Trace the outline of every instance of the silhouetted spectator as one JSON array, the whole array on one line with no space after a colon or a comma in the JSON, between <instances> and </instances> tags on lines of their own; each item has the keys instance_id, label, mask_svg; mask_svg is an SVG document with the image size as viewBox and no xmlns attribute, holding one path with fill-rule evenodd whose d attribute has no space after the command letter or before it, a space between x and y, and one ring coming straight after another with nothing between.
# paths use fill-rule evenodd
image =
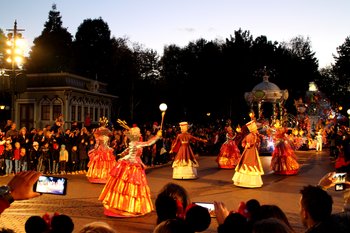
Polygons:
<instances>
[{"instance_id":1,"label":"silhouetted spectator","mask_svg":"<svg viewBox=\"0 0 350 233\"><path fill-rule=\"evenodd\" d=\"M74 229L74 224L72 220L68 215L60 214L61 215L56 215L52 217L51 222L51 228L50 233L72 233Z\"/></svg>"},{"instance_id":2,"label":"silhouetted spectator","mask_svg":"<svg viewBox=\"0 0 350 233\"><path fill-rule=\"evenodd\" d=\"M48 231L49 229L49 227L43 218L39 216L30 216L25 223L25 232L28 233L44 233Z\"/></svg>"}]
</instances>

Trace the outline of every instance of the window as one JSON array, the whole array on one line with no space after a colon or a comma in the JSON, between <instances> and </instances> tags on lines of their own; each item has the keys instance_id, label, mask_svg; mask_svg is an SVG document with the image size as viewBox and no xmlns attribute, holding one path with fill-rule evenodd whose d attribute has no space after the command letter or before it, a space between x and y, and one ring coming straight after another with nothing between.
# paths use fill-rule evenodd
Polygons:
<instances>
[{"instance_id":1,"label":"window","mask_svg":"<svg viewBox=\"0 0 350 233\"><path fill-rule=\"evenodd\" d=\"M50 105L48 104L42 104L41 107L41 120L50 120Z\"/></svg>"},{"instance_id":2,"label":"window","mask_svg":"<svg viewBox=\"0 0 350 233\"><path fill-rule=\"evenodd\" d=\"M77 106L73 105L71 107L71 119L73 122L76 118L76 107Z\"/></svg>"},{"instance_id":3,"label":"window","mask_svg":"<svg viewBox=\"0 0 350 233\"><path fill-rule=\"evenodd\" d=\"M109 113L108 108L105 108L105 116L108 118Z\"/></svg>"},{"instance_id":4,"label":"window","mask_svg":"<svg viewBox=\"0 0 350 233\"><path fill-rule=\"evenodd\" d=\"M62 106L60 105L53 105L53 118L51 119L56 119L62 112Z\"/></svg>"},{"instance_id":5,"label":"window","mask_svg":"<svg viewBox=\"0 0 350 233\"><path fill-rule=\"evenodd\" d=\"M77 116L77 120L78 122L82 120L82 106L78 105Z\"/></svg>"},{"instance_id":6,"label":"window","mask_svg":"<svg viewBox=\"0 0 350 233\"><path fill-rule=\"evenodd\" d=\"M97 107L95 108L94 121L98 121L98 116L99 118L98 113L98 108Z\"/></svg>"},{"instance_id":7,"label":"window","mask_svg":"<svg viewBox=\"0 0 350 233\"><path fill-rule=\"evenodd\" d=\"M89 109L88 111L89 108L88 107L84 107L84 118L88 113L89 115Z\"/></svg>"}]
</instances>

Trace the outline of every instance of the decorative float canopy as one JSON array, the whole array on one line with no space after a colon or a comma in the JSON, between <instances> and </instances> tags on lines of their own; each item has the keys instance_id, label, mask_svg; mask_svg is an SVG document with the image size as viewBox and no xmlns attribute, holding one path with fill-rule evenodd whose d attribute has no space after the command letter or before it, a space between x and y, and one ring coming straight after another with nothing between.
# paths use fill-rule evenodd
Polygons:
<instances>
[{"instance_id":1,"label":"decorative float canopy","mask_svg":"<svg viewBox=\"0 0 350 233\"><path fill-rule=\"evenodd\" d=\"M251 92L246 92L244 96L246 101L250 104L264 102L278 103L282 103L286 100L288 99L289 93L288 95L288 90L282 90L275 84L271 82L269 82L269 76L266 71L263 77L263 82L260 83L255 86Z\"/></svg>"}]
</instances>

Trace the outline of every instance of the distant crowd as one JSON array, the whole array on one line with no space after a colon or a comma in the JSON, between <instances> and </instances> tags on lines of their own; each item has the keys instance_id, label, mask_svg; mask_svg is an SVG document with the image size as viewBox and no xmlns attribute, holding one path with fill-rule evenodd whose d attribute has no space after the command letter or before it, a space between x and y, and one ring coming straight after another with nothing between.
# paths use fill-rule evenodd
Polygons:
<instances>
[{"instance_id":1,"label":"distant crowd","mask_svg":"<svg viewBox=\"0 0 350 233\"><path fill-rule=\"evenodd\" d=\"M81 174L86 173L89 160L88 152L95 147L96 143L94 136L94 131L98 126L92 127L89 123L88 127L73 121L68 129L62 120L56 119L55 123L39 129L33 128L28 130L25 127L17 128L17 124L8 119L6 124L0 128L0 175L8 175L15 174L21 171L34 170L42 172L45 174ZM330 148L330 157L337 161L336 166L337 169L348 170L350 165L350 135L347 127L343 126L333 126L323 133L321 140L321 146ZM208 143L198 143L194 142L193 149L196 155L217 155L223 142L225 141L226 127L230 122L219 120L211 124L205 125L190 125L189 131L194 135L208 141ZM163 137L155 145L144 148L142 156L143 163L147 166L154 166L168 163L172 161L173 155L169 153L172 143L179 131L179 127L171 125L165 125L163 131ZM117 160L119 155L128 145L128 140L125 134L125 129L117 126L111 127L111 132L109 146L113 148L114 154ZM290 140L294 143L296 149L315 149L316 138L310 142L301 139L306 138L289 131ZM142 131L142 136L145 141L155 135L159 127L158 122L149 122L138 126ZM239 140L243 137L239 135L236 138L236 143L241 149ZM266 146L266 140L262 140L261 147ZM266 135L261 134L262 139L266 138ZM245 134L244 131L239 134Z\"/></svg>"}]
</instances>

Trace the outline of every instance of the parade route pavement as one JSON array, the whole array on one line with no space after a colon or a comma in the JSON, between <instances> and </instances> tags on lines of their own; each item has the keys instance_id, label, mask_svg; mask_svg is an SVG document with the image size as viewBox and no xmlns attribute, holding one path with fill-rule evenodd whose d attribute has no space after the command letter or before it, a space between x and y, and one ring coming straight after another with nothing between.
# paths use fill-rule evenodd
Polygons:
<instances>
[{"instance_id":1,"label":"parade route pavement","mask_svg":"<svg viewBox=\"0 0 350 233\"><path fill-rule=\"evenodd\" d=\"M254 189L240 188L233 185L232 178L234 171L218 169L215 160L217 156L200 156L198 160L200 166L198 170L199 178L194 180L173 180L171 164L146 169L147 178L152 195L153 204L159 191L167 182L174 182L180 184L188 190L192 201L206 202L223 201L230 210L236 210L240 202L255 198L262 204L276 204L286 213L291 224L297 232L303 232L304 228L300 223L298 202L300 197L299 190L304 186L309 184L316 185L319 179L328 172L334 171L333 164L330 159L327 151L320 152L310 151L297 151L298 162L301 166L299 174L291 176L282 176L273 174L269 169L271 156L261 156L265 173L262 177L264 183L263 187ZM109 223L120 233L150 233L154 229L156 221L156 211L142 217L128 218L113 218L104 216L102 204L97 200L104 184L90 184L84 174L80 175L65 175L68 179L68 191L66 196L50 195L46 194L34 199L14 202L11 207L5 210L0 217L0 226L12 229L18 233L25 233L24 226L26 220L33 215L52 214L56 212L68 215L72 218L75 225L74 232L78 232L85 224L95 221L103 221ZM342 192L337 192L333 190L328 190L334 200L333 212L341 211L343 203ZM216 232L217 224L216 219L212 218L211 226L205 232ZM0 184L6 184L12 177L0 177Z\"/></svg>"}]
</instances>

